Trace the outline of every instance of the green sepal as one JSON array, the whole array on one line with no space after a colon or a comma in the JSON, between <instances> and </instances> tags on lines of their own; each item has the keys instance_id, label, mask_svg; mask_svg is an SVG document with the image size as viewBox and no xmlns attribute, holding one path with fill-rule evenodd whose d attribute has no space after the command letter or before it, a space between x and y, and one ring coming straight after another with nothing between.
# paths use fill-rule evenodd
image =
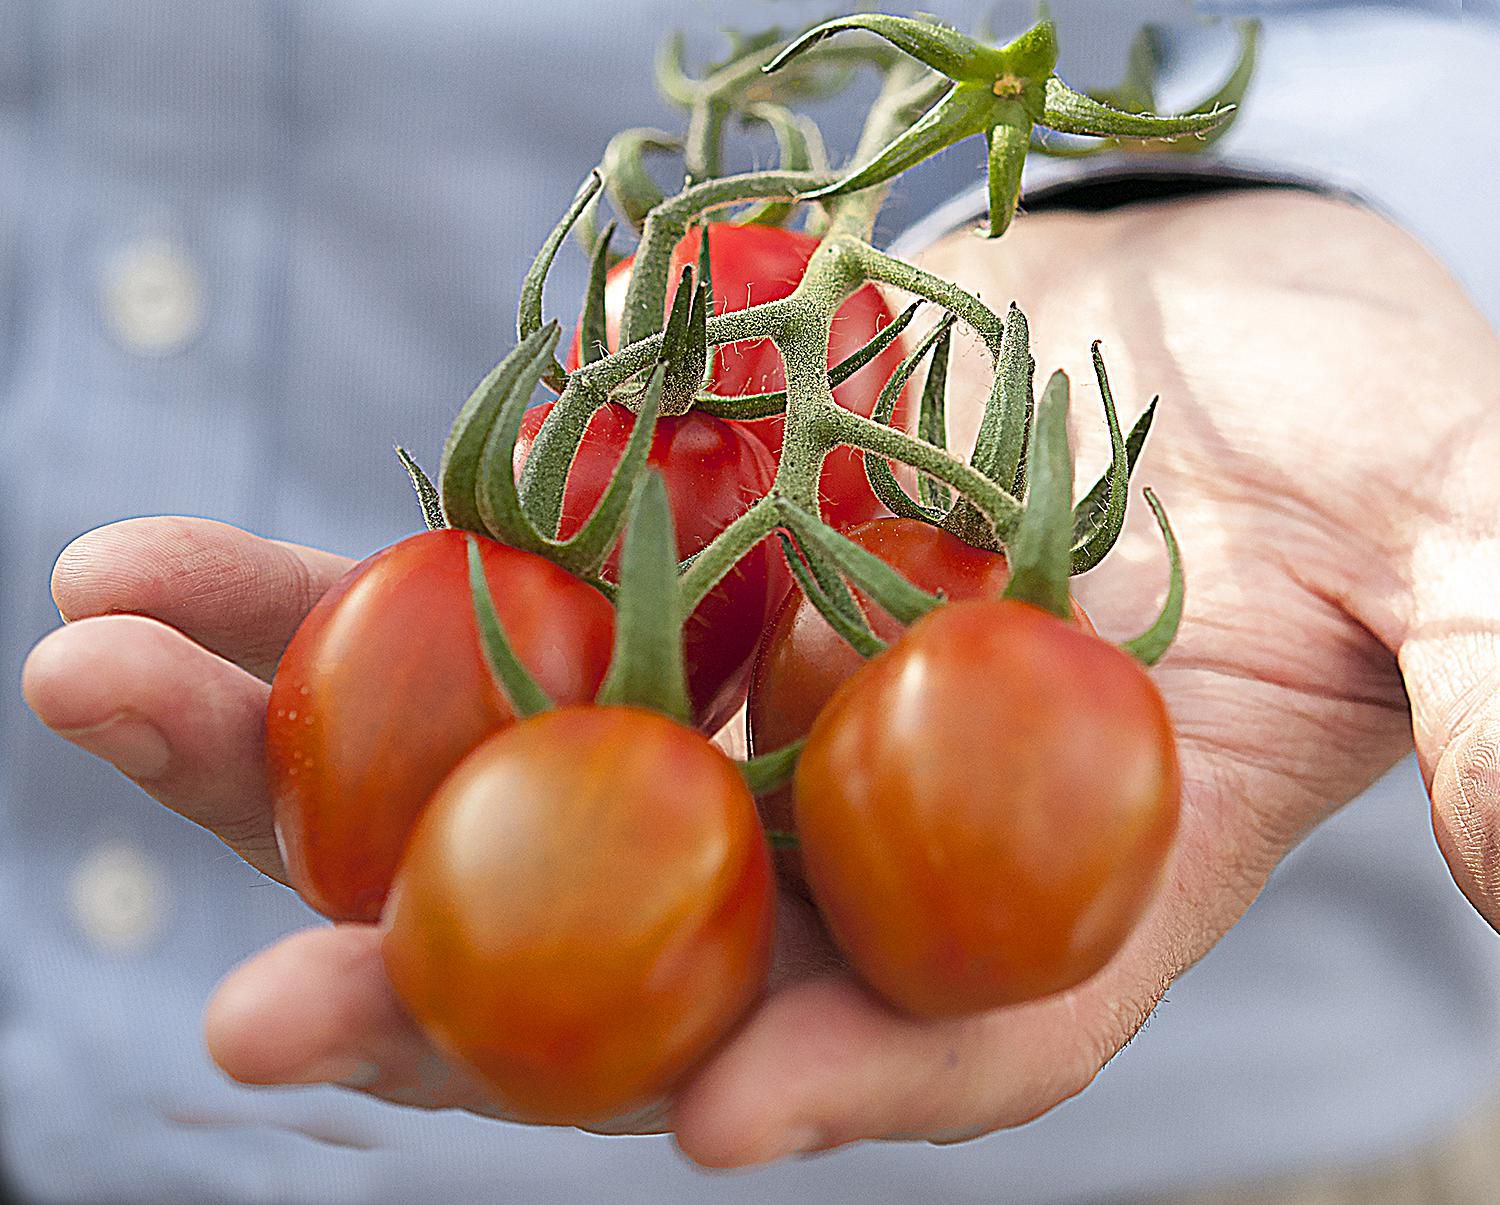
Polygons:
<instances>
[{"instance_id":1,"label":"green sepal","mask_svg":"<svg viewBox=\"0 0 1500 1205\"><path fill-rule=\"evenodd\" d=\"M946 408L945 404L952 337L952 325L940 335L934 347L919 406L918 419L918 435L930 443L941 448L947 449ZM921 474L918 485L920 500L925 506L945 513L952 503L952 490L947 486Z\"/></svg>"},{"instance_id":2,"label":"green sepal","mask_svg":"<svg viewBox=\"0 0 1500 1205\"><path fill-rule=\"evenodd\" d=\"M996 98L986 85L965 83L955 85L915 123L889 143L867 164L827 186L799 194L799 201L824 200L862 190L885 182L959 142L988 130L995 120Z\"/></svg>"},{"instance_id":3,"label":"green sepal","mask_svg":"<svg viewBox=\"0 0 1500 1205\"><path fill-rule=\"evenodd\" d=\"M607 142L601 165L608 195L615 208L636 231L640 231L649 212L662 202L665 194L645 166L645 156L648 151L679 152L683 149L681 140L664 131L642 127L623 130Z\"/></svg>"},{"instance_id":4,"label":"green sepal","mask_svg":"<svg viewBox=\"0 0 1500 1205\"><path fill-rule=\"evenodd\" d=\"M660 361L667 368L660 411L667 415L681 415L689 410L702 387L709 364L709 352L706 332L708 311L713 305L707 284L694 285L694 268L684 267L664 333ZM635 395L625 403L635 410L639 394Z\"/></svg>"},{"instance_id":5,"label":"green sepal","mask_svg":"<svg viewBox=\"0 0 1500 1205\"><path fill-rule=\"evenodd\" d=\"M987 142L989 211L987 237L997 238L1004 234L1013 220L1019 203L1024 165L1030 148L1033 124L1016 105L1017 112L987 130Z\"/></svg>"},{"instance_id":6,"label":"green sepal","mask_svg":"<svg viewBox=\"0 0 1500 1205\"><path fill-rule=\"evenodd\" d=\"M910 56L953 80L991 83L1004 64L1001 53L948 26L929 20L880 14L865 14L834 19L815 26L790 43L762 69L769 74L777 71L821 41L841 32L859 30L875 34Z\"/></svg>"},{"instance_id":7,"label":"green sepal","mask_svg":"<svg viewBox=\"0 0 1500 1205\"><path fill-rule=\"evenodd\" d=\"M736 763L752 794L757 796L767 794L787 784L793 778L798 759L807 739L802 738L771 752L745 759Z\"/></svg>"},{"instance_id":8,"label":"green sepal","mask_svg":"<svg viewBox=\"0 0 1500 1205\"><path fill-rule=\"evenodd\" d=\"M970 458L971 466L999 487L1020 497L1025 484L1021 469L1030 428L1035 364L1029 349L1029 325L1023 312L1012 302L1006 317L990 390ZM995 551L1001 550L991 524L970 501L961 498L948 514L943 525L947 531L974 546Z\"/></svg>"},{"instance_id":9,"label":"green sepal","mask_svg":"<svg viewBox=\"0 0 1500 1205\"><path fill-rule=\"evenodd\" d=\"M555 542L536 529L524 509L519 496L514 467L515 447L526 409L556 347L561 333L559 326L554 320L537 333L541 340L521 369L509 382L485 439L476 474L474 495L478 513L485 531L512 547L544 553L555 547Z\"/></svg>"},{"instance_id":10,"label":"green sepal","mask_svg":"<svg viewBox=\"0 0 1500 1205\"><path fill-rule=\"evenodd\" d=\"M503 629L485 573L476 537L467 537L468 570L472 601L484 656L493 679L518 719L523 719L552 708L555 704L518 658Z\"/></svg>"},{"instance_id":11,"label":"green sepal","mask_svg":"<svg viewBox=\"0 0 1500 1205\"><path fill-rule=\"evenodd\" d=\"M875 421L887 426L891 423L899 396L922 362L934 348L948 340L957 319L951 312L945 312L941 319L903 360L882 388L871 417ZM944 513L912 498L898 482L887 459L874 452L865 451L864 460L867 480L876 496L897 516L936 524L942 522Z\"/></svg>"},{"instance_id":12,"label":"green sepal","mask_svg":"<svg viewBox=\"0 0 1500 1205\"><path fill-rule=\"evenodd\" d=\"M1088 542L1103 519L1110 494L1110 481L1113 470L1112 464L1100 477L1074 508L1073 542L1075 555ZM1147 408L1138 418L1125 438L1126 476L1127 483L1137 463L1153 421L1159 398L1154 396Z\"/></svg>"},{"instance_id":13,"label":"green sepal","mask_svg":"<svg viewBox=\"0 0 1500 1205\"><path fill-rule=\"evenodd\" d=\"M545 283L557 254L573 226L601 190L604 182L597 168L581 187L563 217L548 236L522 283L517 322L518 338L523 340L543 328L543 296ZM549 387L560 393L564 387L569 375L555 358L542 375Z\"/></svg>"},{"instance_id":14,"label":"green sepal","mask_svg":"<svg viewBox=\"0 0 1500 1205\"><path fill-rule=\"evenodd\" d=\"M719 417L744 421L773 416L784 412L787 398L785 389L758 394L724 397L713 394L700 394L694 403L694 409ZM866 344L829 370L828 380L830 389L837 387L884 352L905 330L923 303L919 301L913 303L890 323L878 331Z\"/></svg>"},{"instance_id":15,"label":"green sepal","mask_svg":"<svg viewBox=\"0 0 1500 1205\"><path fill-rule=\"evenodd\" d=\"M1044 389L1033 427L1029 463L1029 486L1023 515L1006 550L1011 575L1003 597L1021 600L1067 620L1073 616L1070 594L1072 460L1067 427L1069 383L1065 373L1055 372Z\"/></svg>"},{"instance_id":16,"label":"green sepal","mask_svg":"<svg viewBox=\"0 0 1500 1205\"><path fill-rule=\"evenodd\" d=\"M653 373L640 399L629 436L608 484L590 516L574 535L557 548L553 557L580 577L596 575L617 540L641 474L646 466L654 437L663 389L664 369L659 366Z\"/></svg>"},{"instance_id":17,"label":"green sepal","mask_svg":"<svg viewBox=\"0 0 1500 1205\"><path fill-rule=\"evenodd\" d=\"M778 830L765 830L766 839L769 846L774 850L793 850L800 849L800 837L795 833Z\"/></svg>"},{"instance_id":18,"label":"green sepal","mask_svg":"<svg viewBox=\"0 0 1500 1205\"><path fill-rule=\"evenodd\" d=\"M449 527L437 488L417 463L403 447L396 445L395 453L406 471L417 496L426 528L430 530L441 530Z\"/></svg>"},{"instance_id":19,"label":"green sepal","mask_svg":"<svg viewBox=\"0 0 1500 1205\"><path fill-rule=\"evenodd\" d=\"M1062 133L1092 137L1170 140L1185 136L1206 134L1230 119L1234 111L1234 106L1221 106L1209 111L1175 116L1131 113L1111 107L1071 88L1054 75L1047 81L1045 108L1039 124Z\"/></svg>"},{"instance_id":20,"label":"green sepal","mask_svg":"<svg viewBox=\"0 0 1500 1205\"><path fill-rule=\"evenodd\" d=\"M1192 112L1209 112L1235 105L1234 111L1227 120L1190 142L1169 142L1156 149L1197 151L1217 140L1231 128L1239 112L1238 108L1254 76L1261 27L1257 20L1236 21L1239 51L1231 72L1217 89L1189 107ZM1095 99L1114 108L1130 112L1149 112L1156 108L1156 86L1165 58L1160 30L1148 24L1137 35L1130 48L1126 75L1115 89L1093 93ZM1045 153L1065 156L1096 153L1109 147L1096 145L1082 148L1038 147Z\"/></svg>"},{"instance_id":21,"label":"green sepal","mask_svg":"<svg viewBox=\"0 0 1500 1205\"><path fill-rule=\"evenodd\" d=\"M678 563L672 519L664 481L656 470L648 470L640 481L623 539L616 609L616 633L612 660L596 700L603 705L635 705L655 709L684 724L692 720L683 650L683 612L678 584Z\"/></svg>"},{"instance_id":22,"label":"green sepal","mask_svg":"<svg viewBox=\"0 0 1500 1205\"><path fill-rule=\"evenodd\" d=\"M1034 384L1035 362L1030 352L1028 319L1013 302L1007 315L990 395L982 418L970 464L1001 488L1009 490L1014 488L1024 455L1029 426L1028 417L1034 405Z\"/></svg>"},{"instance_id":23,"label":"green sepal","mask_svg":"<svg viewBox=\"0 0 1500 1205\"><path fill-rule=\"evenodd\" d=\"M1097 503L1096 518L1091 524L1091 529L1082 543L1074 539L1071 560L1073 574L1083 573L1099 564L1118 539L1124 523L1128 494L1128 481L1131 464L1120 426L1099 343L1096 339L1092 346L1092 361L1102 398L1111 447L1111 464L1101 479L1105 490ZM1074 508L1073 531L1078 530L1078 508Z\"/></svg>"},{"instance_id":24,"label":"green sepal","mask_svg":"<svg viewBox=\"0 0 1500 1205\"><path fill-rule=\"evenodd\" d=\"M1156 620L1145 632L1133 639L1122 643L1121 647L1144 664L1153 666L1166 653L1175 638L1181 622L1185 593L1185 582L1179 546L1163 508L1152 490L1146 488L1143 494L1154 515L1168 551L1170 574L1168 592Z\"/></svg>"},{"instance_id":25,"label":"green sepal","mask_svg":"<svg viewBox=\"0 0 1500 1205\"><path fill-rule=\"evenodd\" d=\"M1208 111L1230 107L1231 111L1229 118L1201 136L1196 144L1184 144L1194 147L1212 143L1225 134L1237 118L1244 97L1255 74L1261 25L1256 19L1236 22L1240 40L1240 50L1235 66L1220 88L1191 107L1196 111Z\"/></svg>"},{"instance_id":26,"label":"green sepal","mask_svg":"<svg viewBox=\"0 0 1500 1205\"><path fill-rule=\"evenodd\" d=\"M1051 19L1045 3L1038 6L1036 24L999 50L1004 69L1013 77L1030 80L1042 80L1050 77L1056 66L1059 52L1055 23ZM1002 80L996 79L996 95L1000 94Z\"/></svg>"},{"instance_id":27,"label":"green sepal","mask_svg":"<svg viewBox=\"0 0 1500 1205\"><path fill-rule=\"evenodd\" d=\"M707 287L711 298L713 284L710 224L706 218L699 225L699 246L696 264L697 280L699 284ZM712 310L707 316L712 317Z\"/></svg>"},{"instance_id":28,"label":"green sepal","mask_svg":"<svg viewBox=\"0 0 1500 1205\"><path fill-rule=\"evenodd\" d=\"M825 170L827 166L826 153L818 127L810 118L794 112L782 105L766 102L758 102L747 107L741 115L742 125L758 121L770 127L777 141L780 169L796 171ZM737 225L784 225L794 214L796 206L790 203L765 201L753 204L735 217Z\"/></svg>"},{"instance_id":29,"label":"green sepal","mask_svg":"<svg viewBox=\"0 0 1500 1205\"><path fill-rule=\"evenodd\" d=\"M875 655L886 647L885 642L874 634L837 571L822 567L816 554L810 554L805 547L799 550L790 537L783 532L777 532L784 557L798 587L833 630L860 655L867 658Z\"/></svg>"},{"instance_id":30,"label":"green sepal","mask_svg":"<svg viewBox=\"0 0 1500 1205\"><path fill-rule=\"evenodd\" d=\"M479 470L489 434L504 403L518 387L518 382L539 355L551 356L561 333L555 323L528 335L483 379L464 403L449 432L442 454L439 476L442 507L452 527L490 534L480 513L477 499ZM536 377L530 377L524 393L528 399L535 385Z\"/></svg>"},{"instance_id":31,"label":"green sepal","mask_svg":"<svg viewBox=\"0 0 1500 1205\"><path fill-rule=\"evenodd\" d=\"M618 224L611 220L598 236L591 253L590 274L581 324L580 341L580 361L583 366L593 363L608 354L607 328L605 294L608 271L611 264L610 246Z\"/></svg>"},{"instance_id":32,"label":"green sepal","mask_svg":"<svg viewBox=\"0 0 1500 1205\"><path fill-rule=\"evenodd\" d=\"M781 498L777 504L782 519L802 547L825 556L876 605L902 624L910 624L941 603L942 599L919 588L882 560L793 503Z\"/></svg>"}]
</instances>

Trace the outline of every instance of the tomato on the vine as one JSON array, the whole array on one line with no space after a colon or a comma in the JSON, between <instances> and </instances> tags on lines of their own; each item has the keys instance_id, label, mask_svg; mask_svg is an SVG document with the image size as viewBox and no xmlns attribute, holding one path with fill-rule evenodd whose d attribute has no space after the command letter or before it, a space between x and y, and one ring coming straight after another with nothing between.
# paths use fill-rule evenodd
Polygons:
<instances>
[{"instance_id":1,"label":"tomato on the vine","mask_svg":"<svg viewBox=\"0 0 1500 1205\"><path fill-rule=\"evenodd\" d=\"M1035 607L1013 600L978 600L939 606L841 687L816 721L797 768L794 785L796 821L807 878L823 919L861 977L890 1002L917 1015L952 1015L1014 1004L1069 989L1093 975L1113 956L1143 914L1163 874L1178 824L1180 780L1170 719L1161 696L1143 668L1124 651Z\"/></svg>"},{"instance_id":2,"label":"tomato on the vine","mask_svg":"<svg viewBox=\"0 0 1500 1205\"><path fill-rule=\"evenodd\" d=\"M864 658L839 636L802 592L798 591L788 597L766 633L754 665L748 715L750 741L755 752L769 752L808 734L816 717L836 689L864 664ZM913 519L883 518L860 524L846 533L853 542L882 559L918 587L953 600L1001 596L1009 578L1005 555L980 549L928 523ZM899 637L903 626L855 592L874 634L889 642Z\"/></svg>"},{"instance_id":3,"label":"tomato on the vine","mask_svg":"<svg viewBox=\"0 0 1500 1205\"><path fill-rule=\"evenodd\" d=\"M564 1124L602 1123L659 1101L733 1026L764 989L773 936L774 887L766 845L748 789L735 765L705 738L657 713L629 707L573 707L542 713L484 742L445 782L420 820L399 870L387 912L383 954L390 980L415 1019L443 1049L479 1074L507 1114L519 1120Z\"/></svg>"},{"instance_id":4,"label":"tomato on the vine","mask_svg":"<svg viewBox=\"0 0 1500 1205\"><path fill-rule=\"evenodd\" d=\"M798 285L820 240L808 233L772 226L711 223L709 230L715 313L732 312L788 296ZM825 461L820 484L823 516L841 529L888 512L868 486L861 452L839 447ZM770 339L758 339L716 348L711 391L726 398L786 388L780 355ZM895 318L876 286L864 284L846 300L835 315L828 352L830 367L856 352ZM903 353L899 340L835 390L835 399L847 409L865 416L872 415L882 387L900 363ZM611 349L618 347L620 320L634 260L627 258L613 268L606 283L606 330ZM683 268L698 262L702 232L695 226L673 251L668 299L669 307ZM784 420L778 417L742 424L779 455ZM568 366L576 366L579 358L579 336L575 334ZM906 406L898 402L896 422L905 422Z\"/></svg>"},{"instance_id":5,"label":"tomato on the vine","mask_svg":"<svg viewBox=\"0 0 1500 1205\"><path fill-rule=\"evenodd\" d=\"M838 634L799 590L788 597L764 637L753 668L747 716L750 745L755 753L769 753L807 735L820 712L841 684L865 665L865 659ZM914 519L884 518L856 526L847 533L850 539L889 564L915 585L951 600L1001 597L1009 578L1007 559L1000 553L979 549L930 524ZM758 800L768 828L785 832L793 827L791 790L787 786ZM854 591L874 634L889 642L899 638L903 626ZM796 881L800 857L794 848L777 852L778 864ZM1080 623L1089 623L1080 610Z\"/></svg>"},{"instance_id":6,"label":"tomato on the vine","mask_svg":"<svg viewBox=\"0 0 1500 1205\"><path fill-rule=\"evenodd\" d=\"M740 425L690 410L686 415L659 418L647 464L663 473L680 556L686 558L702 549L772 485L775 467L769 452ZM723 726L744 700L751 663L762 631L790 585L778 551L765 541L748 552L689 616L684 629L684 646L690 693L699 725L710 733ZM569 472L563 502L561 536L570 536L586 521L606 489L633 427L634 415L623 405L608 403L593 414ZM516 468L523 464L553 403L532 408L524 417L515 452ZM619 554L618 545L605 565L606 576L614 578Z\"/></svg>"},{"instance_id":7,"label":"tomato on the vine","mask_svg":"<svg viewBox=\"0 0 1500 1205\"><path fill-rule=\"evenodd\" d=\"M276 830L292 884L312 906L334 920L376 920L410 830L430 796L457 763L487 736L515 720L509 704L493 681L482 652L470 591L466 541L476 539L500 617L518 656L554 700L584 702L595 695L611 658L615 613L599 592L543 558L452 529L414 535L360 562L313 607L290 643L274 677L267 712L266 754Z\"/></svg>"}]
</instances>

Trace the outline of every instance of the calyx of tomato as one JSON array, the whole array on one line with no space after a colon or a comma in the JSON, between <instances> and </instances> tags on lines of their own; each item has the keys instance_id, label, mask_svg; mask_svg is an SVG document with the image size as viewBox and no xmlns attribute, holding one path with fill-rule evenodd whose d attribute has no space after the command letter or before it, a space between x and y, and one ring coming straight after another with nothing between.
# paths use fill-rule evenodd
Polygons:
<instances>
[{"instance_id":1,"label":"calyx of tomato","mask_svg":"<svg viewBox=\"0 0 1500 1205\"><path fill-rule=\"evenodd\" d=\"M1045 20L1005 46L989 46L936 22L876 14L830 20L804 33L765 66L767 72L778 71L833 35L859 29L879 36L952 82L935 105L870 159L836 181L800 194L801 200L822 200L855 192L885 182L915 164L970 136L983 134L987 140L990 205L989 237L1000 237L1011 222L1019 198L1022 168L1038 127L1072 135L1111 139L1127 138L1171 142L1188 135L1204 135L1223 125L1233 112L1234 104L1217 102L1207 111L1172 118L1121 110L1072 89L1054 74L1058 48L1053 25Z\"/></svg>"}]
</instances>

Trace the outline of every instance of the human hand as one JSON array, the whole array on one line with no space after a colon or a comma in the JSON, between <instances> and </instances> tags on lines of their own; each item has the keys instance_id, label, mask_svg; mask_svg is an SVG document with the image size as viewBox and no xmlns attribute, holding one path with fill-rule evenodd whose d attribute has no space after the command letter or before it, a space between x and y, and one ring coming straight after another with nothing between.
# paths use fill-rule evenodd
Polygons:
<instances>
[{"instance_id":1,"label":"human hand","mask_svg":"<svg viewBox=\"0 0 1500 1205\"><path fill-rule=\"evenodd\" d=\"M1177 646L1155 673L1177 722L1186 789L1180 845L1166 886L1138 931L1106 971L1072 992L1026 1006L941 1023L901 1017L879 1003L842 966L804 904L784 899L776 978L761 1007L680 1090L663 1118L690 1156L714 1165L744 1164L874 1136L954 1140L1027 1120L1081 1089L1139 1026L1173 977L1209 949L1246 908L1286 849L1410 748L1403 675L1412 699L1425 772L1434 783L1439 838L1461 885L1491 921L1500 916L1500 865L1495 846L1497 710L1489 701L1500 619L1482 587L1498 582L1495 485L1484 473L1500 445L1485 382L1500 379L1497 340L1442 272L1405 236L1350 206L1299 194L1251 193L1095 215L1047 214L1022 219L999 245L957 235L928 255L926 264L1002 305L1014 296L1030 316L1038 366L1069 368L1083 465L1102 461L1101 423L1085 403L1089 341L1103 338L1117 400L1163 394L1157 427L1138 473L1168 505L1189 561L1189 608ZM27 669L28 698L51 725L120 765L160 799L215 831L264 872L281 878L259 759L266 675L307 606L343 569L339 559L187 520L145 520L104 529L76 543L60 561L55 592L70 626L42 642ZM374 927L337 925L292 936L227 979L208 1014L210 1048L230 1074L257 1083L341 1081L405 1103L499 1112L471 1077L444 1061L412 1026L384 981ZM1118 554L1078 590L1104 633L1129 634L1149 615L1165 569L1137 514ZM988 365L981 352L955 357L954 402L982 397ZM109 743L125 730L120 715L149 720L161 742ZM973 405L954 408L955 428L972 427Z\"/></svg>"}]
</instances>

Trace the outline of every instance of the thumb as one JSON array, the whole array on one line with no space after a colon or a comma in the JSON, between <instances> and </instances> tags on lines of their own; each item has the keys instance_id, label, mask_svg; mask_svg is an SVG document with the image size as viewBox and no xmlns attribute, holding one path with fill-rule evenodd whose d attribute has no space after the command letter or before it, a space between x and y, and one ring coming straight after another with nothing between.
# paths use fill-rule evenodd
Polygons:
<instances>
[{"instance_id":1,"label":"thumb","mask_svg":"<svg viewBox=\"0 0 1500 1205\"><path fill-rule=\"evenodd\" d=\"M1432 798L1432 819L1436 839L1459 888L1490 925L1500 930L1500 541L1458 548L1450 546L1431 558L1432 573L1420 575L1416 614L1397 652L1411 705L1416 752Z\"/></svg>"},{"instance_id":2,"label":"thumb","mask_svg":"<svg viewBox=\"0 0 1500 1205\"><path fill-rule=\"evenodd\" d=\"M1461 891L1492 926L1500 930L1500 682L1454 730L1435 738L1431 772L1432 816L1437 842Z\"/></svg>"}]
</instances>

